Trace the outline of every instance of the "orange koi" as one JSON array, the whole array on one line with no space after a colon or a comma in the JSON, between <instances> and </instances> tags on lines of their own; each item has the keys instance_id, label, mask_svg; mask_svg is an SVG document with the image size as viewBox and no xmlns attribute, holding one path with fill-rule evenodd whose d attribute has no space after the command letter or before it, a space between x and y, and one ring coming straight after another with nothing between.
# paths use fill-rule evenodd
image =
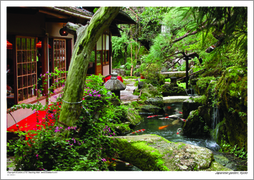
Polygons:
<instances>
[{"instance_id":1,"label":"orange koi","mask_svg":"<svg viewBox=\"0 0 254 180\"><path fill-rule=\"evenodd\" d=\"M169 125L161 126L157 129L161 130L167 127L173 125L171 124L167 124Z\"/></svg>"},{"instance_id":2,"label":"orange koi","mask_svg":"<svg viewBox=\"0 0 254 180\"><path fill-rule=\"evenodd\" d=\"M144 132L145 130L146 129L141 129L136 131L135 131L130 134L140 133L138 132Z\"/></svg>"},{"instance_id":3,"label":"orange koi","mask_svg":"<svg viewBox=\"0 0 254 180\"><path fill-rule=\"evenodd\" d=\"M169 106L165 107L169 110L171 109L171 106Z\"/></svg>"}]
</instances>

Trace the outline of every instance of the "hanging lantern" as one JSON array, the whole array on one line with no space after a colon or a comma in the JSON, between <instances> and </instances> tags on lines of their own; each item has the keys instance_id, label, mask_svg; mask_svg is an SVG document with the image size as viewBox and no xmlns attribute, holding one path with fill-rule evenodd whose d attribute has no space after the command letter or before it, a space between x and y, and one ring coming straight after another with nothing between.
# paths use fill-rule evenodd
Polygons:
<instances>
[{"instance_id":1,"label":"hanging lantern","mask_svg":"<svg viewBox=\"0 0 254 180\"><path fill-rule=\"evenodd\" d=\"M12 49L12 43L10 43L7 39L7 49Z\"/></svg>"},{"instance_id":2,"label":"hanging lantern","mask_svg":"<svg viewBox=\"0 0 254 180\"><path fill-rule=\"evenodd\" d=\"M36 44L36 48L41 48L42 46L42 42L40 41ZM48 48L52 48L51 47L48 43Z\"/></svg>"},{"instance_id":3,"label":"hanging lantern","mask_svg":"<svg viewBox=\"0 0 254 180\"><path fill-rule=\"evenodd\" d=\"M59 32L61 36L67 36L68 34L66 27L62 27L64 28L61 28Z\"/></svg>"}]
</instances>

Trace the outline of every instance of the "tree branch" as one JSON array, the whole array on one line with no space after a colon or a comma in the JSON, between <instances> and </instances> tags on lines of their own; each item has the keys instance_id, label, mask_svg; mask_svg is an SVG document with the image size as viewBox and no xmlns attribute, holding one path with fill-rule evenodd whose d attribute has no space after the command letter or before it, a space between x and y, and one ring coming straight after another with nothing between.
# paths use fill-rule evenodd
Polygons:
<instances>
[{"instance_id":1,"label":"tree branch","mask_svg":"<svg viewBox=\"0 0 254 180\"><path fill-rule=\"evenodd\" d=\"M174 40L173 43L175 43L191 35L193 35L199 32L201 30L197 31L197 30L190 33L187 33L184 35Z\"/></svg>"},{"instance_id":2,"label":"tree branch","mask_svg":"<svg viewBox=\"0 0 254 180\"><path fill-rule=\"evenodd\" d=\"M69 126L73 126L78 119L81 112L81 108L80 104L84 92L84 88L88 66L89 61L92 50L95 46L97 41L102 34L105 29L108 28L113 20L117 15L119 13L120 7L101 7L93 16L89 24L85 26L75 25L68 22L68 26L72 31L76 31L77 37L72 54L71 61L67 78L66 77L65 89L63 97L62 107L61 108L59 121Z\"/></svg>"},{"instance_id":3,"label":"tree branch","mask_svg":"<svg viewBox=\"0 0 254 180\"><path fill-rule=\"evenodd\" d=\"M175 43L187 37L195 34L199 32L208 27L208 24L204 25L205 24L207 20L205 21L201 24L201 27L200 27L196 30L190 33L188 32L184 35L174 40L173 43ZM215 23L211 24L211 26L217 26L218 24L219 23Z\"/></svg>"}]
</instances>

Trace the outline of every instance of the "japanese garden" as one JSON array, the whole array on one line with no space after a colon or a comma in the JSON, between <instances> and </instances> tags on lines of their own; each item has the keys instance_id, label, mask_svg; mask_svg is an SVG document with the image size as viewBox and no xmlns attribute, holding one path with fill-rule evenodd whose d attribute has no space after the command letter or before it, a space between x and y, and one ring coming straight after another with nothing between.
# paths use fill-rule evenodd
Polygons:
<instances>
[{"instance_id":1,"label":"japanese garden","mask_svg":"<svg viewBox=\"0 0 254 180\"><path fill-rule=\"evenodd\" d=\"M38 78L43 83L52 82L52 78L66 74L66 78L52 83L48 90L47 103L26 103L16 104L6 110L8 114L20 109L31 109L36 123L35 128L23 130L16 122L14 126L18 129L8 131L13 137L7 141L7 171L247 171L248 153L248 97L247 92L248 76L248 28L247 7L168 7L99 7L93 9L93 15L89 22L85 25L69 22L65 26L67 32L75 34L76 39L68 71L63 71L56 68L52 71L41 74ZM103 32L109 27L121 10L134 20L137 24L118 24L120 36L112 36L111 40L112 60L112 71L109 77L101 75L88 75L89 62L93 55L92 51ZM49 97L55 95L54 88L62 86L61 92L55 98L55 102L50 102ZM36 89L38 99L42 95L43 87Z\"/></svg>"}]
</instances>

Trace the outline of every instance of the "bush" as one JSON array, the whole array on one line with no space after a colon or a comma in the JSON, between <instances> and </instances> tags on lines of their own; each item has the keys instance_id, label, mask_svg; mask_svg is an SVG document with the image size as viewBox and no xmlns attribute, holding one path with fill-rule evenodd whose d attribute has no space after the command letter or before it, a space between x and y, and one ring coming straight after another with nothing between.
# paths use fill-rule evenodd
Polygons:
<instances>
[{"instance_id":1,"label":"bush","mask_svg":"<svg viewBox=\"0 0 254 180\"><path fill-rule=\"evenodd\" d=\"M194 100L196 102L204 105L206 102L206 97L207 96L203 95L199 97L195 97Z\"/></svg>"},{"instance_id":2,"label":"bush","mask_svg":"<svg viewBox=\"0 0 254 180\"><path fill-rule=\"evenodd\" d=\"M206 76L208 77L204 77L198 78L200 79L196 82L196 86L198 87L196 87L198 92L196 93L201 94L205 94L206 91L208 86L209 86L209 85L211 81L211 80L215 80L217 79L213 76Z\"/></svg>"},{"instance_id":3,"label":"bush","mask_svg":"<svg viewBox=\"0 0 254 180\"><path fill-rule=\"evenodd\" d=\"M57 121L59 116L61 101L61 96L57 98L57 102L50 106L43 106L40 104L32 105L28 104L18 105L18 107L31 108L37 110L41 110L50 109L42 122L41 123L45 126L38 126L35 130L31 130L27 132L18 132L19 136L26 136L28 140L19 139L14 142L7 143L8 148L8 152L13 152L15 157L16 171L36 170L59 171L82 171L107 170L108 165L104 162L109 158L113 156L116 150L110 146L112 139L108 137L115 135L113 123L118 123L120 119L114 119L114 112L110 110L115 108L110 101L110 96L107 96L108 92L102 84L101 85L102 80L100 76L91 76L84 90L84 96L82 102L82 111L78 120L73 127L64 126ZM53 124L49 124L53 119L54 123ZM13 109L18 109L14 105ZM68 132L68 137L65 136Z\"/></svg>"}]
</instances>

